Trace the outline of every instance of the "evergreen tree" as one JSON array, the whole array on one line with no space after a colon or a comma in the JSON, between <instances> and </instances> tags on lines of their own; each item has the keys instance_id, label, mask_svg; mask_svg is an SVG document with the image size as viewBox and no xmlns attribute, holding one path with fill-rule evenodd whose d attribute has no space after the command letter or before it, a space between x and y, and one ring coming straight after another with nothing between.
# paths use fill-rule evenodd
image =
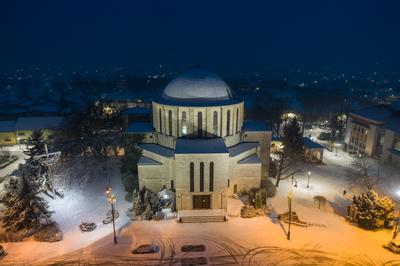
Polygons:
<instances>
[{"instance_id":1,"label":"evergreen tree","mask_svg":"<svg viewBox=\"0 0 400 266\"><path fill-rule=\"evenodd\" d=\"M299 124L296 118L292 118L294 119L291 119L285 124L284 129L284 134L282 142L283 142L284 146L284 151L287 153L297 154L302 151L303 145L303 138L300 125Z\"/></svg>"},{"instance_id":2,"label":"evergreen tree","mask_svg":"<svg viewBox=\"0 0 400 266\"><path fill-rule=\"evenodd\" d=\"M35 157L46 153L45 144L46 140L41 130L34 130L28 140L29 146L27 144L27 148L24 152L28 157L25 164L22 168L25 168L25 173L27 174L27 178L29 178L33 181L44 186L46 183L48 174L48 170L46 166L41 165L39 161Z\"/></svg>"},{"instance_id":3,"label":"evergreen tree","mask_svg":"<svg viewBox=\"0 0 400 266\"><path fill-rule=\"evenodd\" d=\"M370 190L357 197L353 197L353 203L351 207L355 212L355 216L358 223L362 228L373 229L378 227L378 220L385 220L392 219L395 207L394 203L391 199L387 197L379 198L378 194L374 190Z\"/></svg>"},{"instance_id":4,"label":"evergreen tree","mask_svg":"<svg viewBox=\"0 0 400 266\"><path fill-rule=\"evenodd\" d=\"M51 213L48 209L48 203L43 198L39 196L39 189L35 182L32 182L27 176L25 171L23 171L21 178L10 182L6 195L3 200L5 207L2 219L7 232L9 230L15 231L24 230L30 231L31 230L36 230L40 228L44 225L50 222Z\"/></svg>"}]
</instances>

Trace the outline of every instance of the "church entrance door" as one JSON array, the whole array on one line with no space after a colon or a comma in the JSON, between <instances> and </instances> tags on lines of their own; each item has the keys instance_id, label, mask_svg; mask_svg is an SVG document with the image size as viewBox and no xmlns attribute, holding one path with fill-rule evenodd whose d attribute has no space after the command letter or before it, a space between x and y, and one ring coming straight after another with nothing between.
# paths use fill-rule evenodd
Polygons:
<instances>
[{"instance_id":1,"label":"church entrance door","mask_svg":"<svg viewBox=\"0 0 400 266\"><path fill-rule=\"evenodd\" d=\"M210 209L210 195L193 195L193 209Z\"/></svg>"}]
</instances>

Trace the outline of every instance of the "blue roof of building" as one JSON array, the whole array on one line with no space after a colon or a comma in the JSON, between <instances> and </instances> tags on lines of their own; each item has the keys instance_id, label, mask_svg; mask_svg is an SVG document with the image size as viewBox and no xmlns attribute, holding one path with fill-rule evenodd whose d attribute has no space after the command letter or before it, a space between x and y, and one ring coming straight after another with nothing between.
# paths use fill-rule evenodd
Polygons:
<instances>
[{"instance_id":1,"label":"blue roof of building","mask_svg":"<svg viewBox=\"0 0 400 266\"><path fill-rule=\"evenodd\" d=\"M41 117L21 117L17 119L15 126L15 130L27 130L46 129L56 129L61 128L64 120L64 118L59 116L45 116Z\"/></svg>"},{"instance_id":2,"label":"blue roof of building","mask_svg":"<svg viewBox=\"0 0 400 266\"><path fill-rule=\"evenodd\" d=\"M239 161L238 160L238 164L260 164L262 163L260 159L257 154L254 154L250 156Z\"/></svg>"},{"instance_id":3,"label":"blue roof of building","mask_svg":"<svg viewBox=\"0 0 400 266\"><path fill-rule=\"evenodd\" d=\"M260 121L256 121L246 120L243 123L242 131L247 131L260 132L271 131L269 127L264 123Z\"/></svg>"},{"instance_id":4,"label":"blue roof of building","mask_svg":"<svg viewBox=\"0 0 400 266\"><path fill-rule=\"evenodd\" d=\"M386 128L393 131L398 134L400 134L400 118L394 118L390 119L385 125L385 129Z\"/></svg>"},{"instance_id":5,"label":"blue roof of building","mask_svg":"<svg viewBox=\"0 0 400 266\"><path fill-rule=\"evenodd\" d=\"M258 142L243 142L229 148L229 155L230 157L234 157L244 152L258 147Z\"/></svg>"},{"instance_id":6,"label":"blue roof of building","mask_svg":"<svg viewBox=\"0 0 400 266\"><path fill-rule=\"evenodd\" d=\"M10 120L12 121L0 121L0 132L13 132L15 129L15 125L16 121Z\"/></svg>"},{"instance_id":7,"label":"blue roof of building","mask_svg":"<svg viewBox=\"0 0 400 266\"><path fill-rule=\"evenodd\" d=\"M131 124L128 127L125 131L127 133L148 133L153 132L155 131L152 123L150 122L135 122Z\"/></svg>"},{"instance_id":8,"label":"blue roof of building","mask_svg":"<svg viewBox=\"0 0 400 266\"><path fill-rule=\"evenodd\" d=\"M141 156L138 162L138 165L161 165L163 164L157 161L144 156Z\"/></svg>"},{"instance_id":9,"label":"blue roof of building","mask_svg":"<svg viewBox=\"0 0 400 266\"><path fill-rule=\"evenodd\" d=\"M173 150L157 144L147 143L143 143L138 145L140 148L156 154L161 156L169 158L174 157L174 150Z\"/></svg>"},{"instance_id":10,"label":"blue roof of building","mask_svg":"<svg viewBox=\"0 0 400 266\"><path fill-rule=\"evenodd\" d=\"M137 107L131 107L133 108L128 108L122 112L122 115L150 115L152 111L151 108Z\"/></svg>"},{"instance_id":11,"label":"blue roof of building","mask_svg":"<svg viewBox=\"0 0 400 266\"><path fill-rule=\"evenodd\" d=\"M178 101L170 99L166 99L160 97L155 100L156 103L167 105L178 106L200 107L216 106L220 106L236 104L242 102L242 100L238 98L234 98L225 100L211 101L200 101L200 99L197 103L196 101L186 102Z\"/></svg>"},{"instance_id":12,"label":"blue roof of building","mask_svg":"<svg viewBox=\"0 0 400 266\"><path fill-rule=\"evenodd\" d=\"M228 150L222 138L202 139L179 138L176 141L175 154L205 154L224 153L228 153Z\"/></svg>"},{"instance_id":13,"label":"blue roof of building","mask_svg":"<svg viewBox=\"0 0 400 266\"><path fill-rule=\"evenodd\" d=\"M303 139L303 143L307 148L312 149L323 149L326 148L322 145L316 142L315 142L309 138L308 137L304 137Z\"/></svg>"},{"instance_id":14,"label":"blue roof of building","mask_svg":"<svg viewBox=\"0 0 400 266\"><path fill-rule=\"evenodd\" d=\"M389 111L387 107L381 106L377 107L371 107L352 112L350 113L370 120L371 120L382 123L386 122L391 116L391 112Z\"/></svg>"}]
</instances>

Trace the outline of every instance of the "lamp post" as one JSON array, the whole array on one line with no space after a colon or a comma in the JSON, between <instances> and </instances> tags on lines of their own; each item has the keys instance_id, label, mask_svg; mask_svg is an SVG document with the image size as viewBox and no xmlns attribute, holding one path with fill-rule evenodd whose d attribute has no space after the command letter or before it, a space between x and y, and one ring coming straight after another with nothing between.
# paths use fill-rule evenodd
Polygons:
<instances>
[{"instance_id":1,"label":"lamp post","mask_svg":"<svg viewBox=\"0 0 400 266\"><path fill-rule=\"evenodd\" d=\"M308 177L307 188L309 188L310 179L311 175L311 174L310 170L308 173Z\"/></svg>"},{"instance_id":2,"label":"lamp post","mask_svg":"<svg viewBox=\"0 0 400 266\"><path fill-rule=\"evenodd\" d=\"M293 191L293 187L295 188L299 187L297 185L297 180L295 180L294 175L293 173L292 176L292 183L291 190L288 194L288 202L289 216L288 231L287 235L287 239L290 240L291 234L291 229L292 211L292 207Z\"/></svg>"},{"instance_id":3,"label":"lamp post","mask_svg":"<svg viewBox=\"0 0 400 266\"><path fill-rule=\"evenodd\" d=\"M116 198L114 194L113 196L111 185L109 185L106 191L106 193L108 196L108 200L111 206L112 218L113 228L114 240L114 244L117 244L116 232L115 229L115 214L114 205L116 202Z\"/></svg>"}]
</instances>

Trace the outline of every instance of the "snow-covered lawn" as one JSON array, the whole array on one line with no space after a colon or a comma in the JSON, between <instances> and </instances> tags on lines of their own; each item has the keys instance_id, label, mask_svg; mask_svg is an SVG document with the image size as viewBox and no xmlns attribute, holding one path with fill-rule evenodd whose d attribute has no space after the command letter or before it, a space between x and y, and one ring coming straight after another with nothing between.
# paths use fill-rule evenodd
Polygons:
<instances>
[{"instance_id":1,"label":"snow-covered lawn","mask_svg":"<svg viewBox=\"0 0 400 266\"><path fill-rule=\"evenodd\" d=\"M51 208L56 211L54 218L61 226L64 233L64 240L57 243L40 243L31 240L19 243L8 243L4 245L10 255L1 263L12 265L26 264L43 265L50 263L59 263L84 264L89 261L104 265L126 264L139 265L177 264L185 257L206 257L209 264L253 265L257 262L261 264L268 262L275 265L278 261L283 265L304 264L315 265L332 265L334 261L339 265L378 265L384 262L393 261L391 265L400 265L399 255L394 254L382 248L391 238L392 230L367 231L350 224L344 218L346 207L349 203L352 195L347 183L347 170L353 158L341 151L337 154L325 151L324 164L318 165L306 165L303 173L294 176L299 187L293 188L291 179L281 181L276 197L268 201L275 211L272 217L259 217L251 219L232 217L225 223L191 224L179 224L175 220L131 222L124 213L131 205L123 199L125 193L119 177L119 164L110 160L109 170L82 190L65 191L65 198L50 201ZM117 209L121 215L117 221L118 245L113 244L111 224L104 226L101 222L109 208L104 192L108 181L107 176L111 177L113 190L117 197ZM300 219L315 225L307 228L292 226L291 241L286 239L287 226L273 218L276 214L288 211L287 194L293 189L293 207ZM400 174L387 169L392 175L386 175L379 185L380 192L396 197L396 184L400 185ZM150 244L153 240L161 247L160 253L149 255L134 255L129 252L140 244ZM182 253L181 246L185 244L206 244L206 251L198 253ZM82 221L95 221L99 226L94 232L82 233L77 228ZM240 210L241 203L229 198L230 205L230 213L235 214ZM319 209L313 198L318 195L323 196L330 202ZM307 188L307 171L311 171L310 188ZM343 198L343 190L348 190L347 194Z\"/></svg>"},{"instance_id":2,"label":"snow-covered lawn","mask_svg":"<svg viewBox=\"0 0 400 266\"><path fill-rule=\"evenodd\" d=\"M21 264L31 262L39 258L48 258L61 255L84 247L104 237L112 232L112 224L103 225L102 221L106 216L107 211L111 209L105 193L110 178L112 189L117 198L116 206L116 210L120 213L120 217L116 221L116 226L117 230L127 225L130 220L125 214L126 210L130 208L131 204L124 199L125 191L121 181L118 160L111 160L107 162L106 172L82 188L73 189L64 191L64 198L57 198L53 200L45 196L48 201L50 206L50 210L55 211L52 217L60 226L65 238L61 242L53 243L42 243L31 240L15 243L6 243L4 245L10 255L1 263L8 263L13 264L17 262ZM84 221L95 222L98 227L92 232L82 233L77 226Z\"/></svg>"}]
</instances>

